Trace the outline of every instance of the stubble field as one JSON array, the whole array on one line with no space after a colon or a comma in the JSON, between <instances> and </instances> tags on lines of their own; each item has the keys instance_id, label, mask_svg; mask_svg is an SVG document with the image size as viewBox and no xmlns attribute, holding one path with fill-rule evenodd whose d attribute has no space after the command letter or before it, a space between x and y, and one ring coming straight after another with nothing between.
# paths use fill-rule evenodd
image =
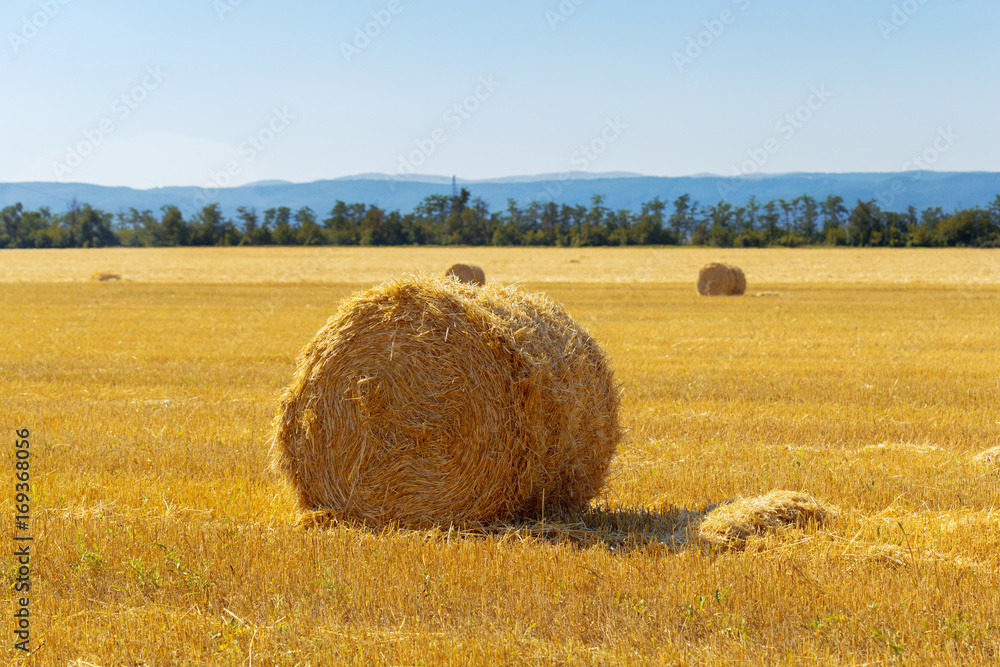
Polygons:
<instances>
[{"instance_id":1,"label":"stubble field","mask_svg":"<svg viewBox=\"0 0 1000 667\"><path fill-rule=\"evenodd\" d=\"M981 455L1000 443L1000 253L974 250L782 250L242 249L0 251L0 411L4 432L2 502L3 640L0 663L42 665L613 664L995 664L1000 658L1000 459ZM562 304L606 348L622 388L624 437L607 491L591 512L568 521L530 521L479 532L378 530L350 525L315 531L296 528L290 491L267 470L270 422L299 350L335 311L340 297L408 270L441 271L455 260L479 263L491 278L543 291ZM715 505L777 489L803 491L840 509L833 523L781 529L736 548L722 548L694 537L700 518ZM17 568L13 544L15 431L31 430L31 658L13 648ZM734 262L748 273L747 297L703 299L693 289L698 267L713 260ZM123 281L94 282L95 271L119 272Z\"/></svg>"}]
</instances>

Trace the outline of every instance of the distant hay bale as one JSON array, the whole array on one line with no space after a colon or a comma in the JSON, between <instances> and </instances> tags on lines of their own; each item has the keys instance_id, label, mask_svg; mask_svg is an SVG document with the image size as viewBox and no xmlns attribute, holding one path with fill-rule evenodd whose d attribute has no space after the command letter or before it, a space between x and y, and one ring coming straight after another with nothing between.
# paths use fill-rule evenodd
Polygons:
<instances>
[{"instance_id":1,"label":"distant hay bale","mask_svg":"<svg viewBox=\"0 0 1000 667\"><path fill-rule=\"evenodd\" d=\"M328 517L413 527L434 524L491 522L517 516L582 511L601 490L620 437L618 391L601 347L548 297L494 284L478 287L445 278L407 276L351 296L300 353L294 378L280 401L271 448L272 463L294 487L299 510ZM327 522L306 516L316 526Z\"/></svg>"},{"instance_id":2,"label":"distant hay bale","mask_svg":"<svg viewBox=\"0 0 1000 667\"><path fill-rule=\"evenodd\" d=\"M734 282L732 295L743 295L746 290L746 278L744 272L739 267L731 266L730 269L734 274Z\"/></svg>"},{"instance_id":3,"label":"distant hay bale","mask_svg":"<svg viewBox=\"0 0 1000 667\"><path fill-rule=\"evenodd\" d=\"M727 296L744 294L746 289L746 276L740 268L720 263L710 263L702 268L699 273L697 286L699 294L703 296Z\"/></svg>"},{"instance_id":4,"label":"distant hay bale","mask_svg":"<svg viewBox=\"0 0 1000 667\"><path fill-rule=\"evenodd\" d=\"M98 281L119 281L122 279L121 275L116 273L110 272L95 272L91 278Z\"/></svg>"},{"instance_id":5,"label":"distant hay bale","mask_svg":"<svg viewBox=\"0 0 1000 667\"><path fill-rule=\"evenodd\" d=\"M698 292L703 296L711 296L724 295L729 293L733 287L733 277L726 265L717 263L712 263L705 266L699 271L698 282Z\"/></svg>"},{"instance_id":6,"label":"distant hay bale","mask_svg":"<svg viewBox=\"0 0 1000 667\"><path fill-rule=\"evenodd\" d=\"M1000 446L997 446L982 452L973 457L972 462L983 465L990 465L1000 463Z\"/></svg>"},{"instance_id":7,"label":"distant hay bale","mask_svg":"<svg viewBox=\"0 0 1000 667\"><path fill-rule=\"evenodd\" d=\"M739 500L719 507L708 514L698 527L698 533L701 538L718 544L741 545L750 537L762 535L779 527L787 525L803 526L811 522L821 524L834 519L840 514L834 506L825 505L811 496L793 491L776 490L762 496Z\"/></svg>"},{"instance_id":8,"label":"distant hay bale","mask_svg":"<svg viewBox=\"0 0 1000 667\"><path fill-rule=\"evenodd\" d=\"M445 276L454 276L464 283L479 285L483 285L486 283L485 272L478 266L458 263L451 266L446 272Z\"/></svg>"}]
</instances>

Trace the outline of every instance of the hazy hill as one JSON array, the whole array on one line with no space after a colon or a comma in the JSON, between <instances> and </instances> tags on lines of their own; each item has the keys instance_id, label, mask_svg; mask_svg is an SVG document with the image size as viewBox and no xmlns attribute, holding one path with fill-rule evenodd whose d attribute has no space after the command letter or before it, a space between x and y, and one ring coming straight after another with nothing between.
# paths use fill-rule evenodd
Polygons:
<instances>
[{"instance_id":1,"label":"hazy hill","mask_svg":"<svg viewBox=\"0 0 1000 667\"><path fill-rule=\"evenodd\" d=\"M919 210L939 206L948 211L976 206L987 207L1000 192L1000 173L970 172L843 173L839 174L809 173L760 176L743 180L709 175L686 177L648 177L629 173L592 174L578 173L522 176L474 181L457 179L457 184L486 201L493 210L505 209L509 198L524 205L534 200L572 204L589 204L593 195L603 195L607 208L639 210L642 204L656 197L669 202L686 193L704 205L724 200L739 206L753 196L761 203L776 199L792 200L806 193L821 200L832 194L841 196L849 206L860 200L878 199L885 210L903 211L911 204ZM130 208L158 210L162 205L175 204L188 214L213 201L219 202L227 215L233 215L238 206L251 206L261 210L278 206L297 208L307 206L323 216L337 200L359 202L409 212L430 194L450 194L452 178L440 176L391 177L377 174L361 175L301 184L270 180L239 187L208 191L191 187L169 187L144 190L73 183L36 182L0 184L0 207L20 202L29 210L45 206L60 213L74 200L115 212Z\"/></svg>"}]
</instances>

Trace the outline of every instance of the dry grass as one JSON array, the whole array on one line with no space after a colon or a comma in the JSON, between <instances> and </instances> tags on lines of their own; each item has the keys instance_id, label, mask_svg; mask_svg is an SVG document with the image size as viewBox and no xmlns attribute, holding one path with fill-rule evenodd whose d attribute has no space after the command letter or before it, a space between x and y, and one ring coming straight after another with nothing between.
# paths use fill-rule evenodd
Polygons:
<instances>
[{"instance_id":1,"label":"dry grass","mask_svg":"<svg viewBox=\"0 0 1000 667\"><path fill-rule=\"evenodd\" d=\"M780 528L791 526L800 528L812 525L819 526L833 520L839 515L839 511L804 493L780 490L774 490L762 496L734 501L711 511L698 526L699 537L717 544L738 547L743 547L749 538L763 536Z\"/></svg>"},{"instance_id":2,"label":"dry grass","mask_svg":"<svg viewBox=\"0 0 1000 667\"><path fill-rule=\"evenodd\" d=\"M350 296L300 354L295 374L280 403L272 449L275 465L294 486L300 510L321 512L333 519L408 526L492 522L523 516L579 512L601 491L621 436L618 389L600 347L564 311L545 296L495 284L481 287L446 278L408 275Z\"/></svg>"},{"instance_id":3,"label":"dry grass","mask_svg":"<svg viewBox=\"0 0 1000 667\"><path fill-rule=\"evenodd\" d=\"M14 278L0 292L0 409L6 429L32 429L35 553L32 596L33 665L560 664L995 664L1000 654L1000 525L996 469L973 458L1000 443L999 273L995 253L752 251L717 256L743 266L756 289L778 291L781 299L704 300L689 285L706 258L694 251L677 281L631 281L646 270L628 250L467 254L509 277L533 262L586 276L577 282L539 284L605 347L624 386L622 421L629 431L611 472L609 491L589 513L477 531L373 529L343 524L322 531L297 528L293 494L268 474L267 441L278 398L292 373L296 354L362 279L424 262L438 272L445 255L377 251L349 256L342 275L279 249L258 254L234 250L122 254L54 254L75 282L33 283ZM806 493L842 511L836 522L781 528L724 550L694 538L700 520L727 499L762 495L776 488ZM49 272L50 253L1 253L0 267L26 279ZM244 284L250 267L264 270L253 282L329 270L325 284ZM14 563L9 538L0 558L5 583L0 614L11 619ZM107 265L118 267L131 281L98 284L85 278ZM6 518L13 513L10 447L0 508ZM10 636L0 647L0 664L16 664ZM197 264L208 271L203 285L188 270ZM893 268L884 283L868 272ZM684 264L683 250L666 257Z\"/></svg>"},{"instance_id":4,"label":"dry grass","mask_svg":"<svg viewBox=\"0 0 1000 667\"><path fill-rule=\"evenodd\" d=\"M972 458L974 462L984 465L990 465L1000 463L1000 446L996 446L979 453Z\"/></svg>"}]
</instances>

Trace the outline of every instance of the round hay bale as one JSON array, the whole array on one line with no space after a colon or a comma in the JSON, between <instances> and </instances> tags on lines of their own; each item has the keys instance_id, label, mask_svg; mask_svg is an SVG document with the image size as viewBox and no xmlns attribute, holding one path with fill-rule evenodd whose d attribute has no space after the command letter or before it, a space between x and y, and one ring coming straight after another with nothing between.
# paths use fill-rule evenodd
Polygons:
<instances>
[{"instance_id":1,"label":"round hay bale","mask_svg":"<svg viewBox=\"0 0 1000 667\"><path fill-rule=\"evenodd\" d=\"M716 296L729 294L733 287L733 275L725 264L717 263L710 263L702 268L699 272L698 281L698 292L703 296Z\"/></svg>"},{"instance_id":2,"label":"round hay bale","mask_svg":"<svg viewBox=\"0 0 1000 667\"><path fill-rule=\"evenodd\" d=\"M730 270L734 276L734 282L731 295L743 295L746 290L746 278L744 272L739 267L729 266Z\"/></svg>"},{"instance_id":3,"label":"round hay bale","mask_svg":"<svg viewBox=\"0 0 1000 667\"><path fill-rule=\"evenodd\" d=\"M720 263L710 263L702 268L699 273L697 288L699 293L703 296L718 296L741 295L745 293L746 287L746 280L745 275L741 269Z\"/></svg>"},{"instance_id":4,"label":"round hay bale","mask_svg":"<svg viewBox=\"0 0 1000 667\"><path fill-rule=\"evenodd\" d=\"M709 513L698 527L698 533L701 538L715 543L736 546L742 545L749 537L762 535L779 527L788 525L803 526L811 522L819 524L835 519L840 513L835 507L826 505L809 495L792 491L776 490L762 496L739 500L719 507Z\"/></svg>"},{"instance_id":5,"label":"round hay bale","mask_svg":"<svg viewBox=\"0 0 1000 667\"><path fill-rule=\"evenodd\" d=\"M473 271L475 282L480 285L486 285L486 278L483 269L478 266L472 265L471 267Z\"/></svg>"},{"instance_id":6,"label":"round hay bale","mask_svg":"<svg viewBox=\"0 0 1000 667\"><path fill-rule=\"evenodd\" d=\"M319 512L332 518L415 527L430 524L491 522L517 516L583 510L602 488L620 437L618 390L602 350L588 334L547 297L493 284L480 288L450 279L408 276L350 296L300 354L292 382L281 399L272 444L272 461L295 488L299 510Z\"/></svg>"},{"instance_id":7,"label":"round hay bale","mask_svg":"<svg viewBox=\"0 0 1000 667\"><path fill-rule=\"evenodd\" d=\"M486 281L485 274L481 267L474 265L468 265L459 263L451 266L444 275L457 277L461 282L478 285L485 285Z\"/></svg>"}]
</instances>

